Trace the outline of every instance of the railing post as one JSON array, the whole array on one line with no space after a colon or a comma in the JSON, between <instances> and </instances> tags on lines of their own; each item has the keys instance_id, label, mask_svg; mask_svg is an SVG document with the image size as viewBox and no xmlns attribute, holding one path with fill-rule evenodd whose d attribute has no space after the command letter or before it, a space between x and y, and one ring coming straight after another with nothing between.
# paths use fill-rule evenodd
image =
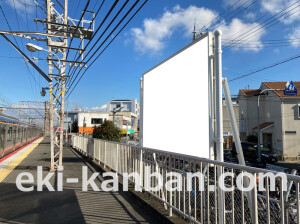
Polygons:
<instances>
[{"instance_id":1,"label":"railing post","mask_svg":"<svg viewBox=\"0 0 300 224\"><path fill-rule=\"evenodd\" d=\"M173 211L172 206L171 208L172 204L173 204L172 201L172 193L171 191L167 192L169 193L169 203L171 206L170 205L169 208L169 216L172 216L173 215ZM172 159L170 155L169 156L169 171L171 175L170 175L172 178L172 161L171 161ZM185 195L185 192L184 193Z\"/></svg>"},{"instance_id":2,"label":"railing post","mask_svg":"<svg viewBox=\"0 0 300 224\"><path fill-rule=\"evenodd\" d=\"M284 224L285 222L285 204L284 197L283 184L283 180L281 177L280 182L280 199L281 215L281 224Z\"/></svg>"},{"instance_id":3,"label":"railing post","mask_svg":"<svg viewBox=\"0 0 300 224\"><path fill-rule=\"evenodd\" d=\"M258 224L258 214L257 199L257 177L256 173L253 174L254 180L253 196L253 203L252 201L253 210L252 208L253 213L254 213L252 217L253 218L252 222L253 220L253 224Z\"/></svg>"},{"instance_id":4,"label":"railing post","mask_svg":"<svg viewBox=\"0 0 300 224\"><path fill-rule=\"evenodd\" d=\"M119 169L118 171L119 156L119 146L117 143L116 152L116 161L115 166L115 170L118 174Z\"/></svg>"},{"instance_id":5,"label":"railing post","mask_svg":"<svg viewBox=\"0 0 300 224\"><path fill-rule=\"evenodd\" d=\"M144 186L143 183L143 176L144 178L143 171L143 152L141 148L140 149L140 162L139 167L140 171L139 169L140 175L140 186L143 187Z\"/></svg>"},{"instance_id":6,"label":"railing post","mask_svg":"<svg viewBox=\"0 0 300 224\"><path fill-rule=\"evenodd\" d=\"M103 167L106 168L106 142L104 142L104 150L103 163Z\"/></svg>"}]
</instances>

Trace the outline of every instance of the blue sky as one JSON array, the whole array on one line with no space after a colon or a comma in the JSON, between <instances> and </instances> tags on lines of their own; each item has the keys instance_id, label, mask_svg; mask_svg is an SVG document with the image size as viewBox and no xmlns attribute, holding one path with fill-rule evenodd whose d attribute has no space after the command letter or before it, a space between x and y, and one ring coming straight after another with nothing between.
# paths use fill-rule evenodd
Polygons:
<instances>
[{"instance_id":1,"label":"blue sky","mask_svg":"<svg viewBox=\"0 0 300 224\"><path fill-rule=\"evenodd\" d=\"M180 49L192 41L192 33L195 17L197 26L200 29L215 18L220 18L207 26L209 31L214 31L216 27L223 31L224 50L223 55L223 76L229 79L300 53L300 5L294 0L231 0L224 1L194 0L150 0L144 7L86 73L74 91L69 98L70 104L77 105L88 108L99 107L109 100L139 98L139 79L143 73ZM28 65L32 74L28 70L24 62L18 53L1 37L0 42L0 63L1 69L0 96L5 96L15 103L21 100L46 100L47 98L40 97L40 88L48 85L43 78ZM0 3L6 15L12 30L36 30L43 31L43 25L34 23L33 19L37 16L41 19L45 19L42 11L34 6L33 0L2 0ZM299 81L299 72L300 58L230 83L231 94L237 94L239 89L247 87L258 88L262 81L286 81L290 80ZM83 9L86 1L72 0L70 6L69 15L73 16L79 3L79 8ZM29 53L25 47L20 47L31 57L46 58L46 53ZM9 30L0 10L0 30ZM230 48L226 47L226 42L239 39L240 43ZM36 62L47 73L47 65L45 61ZM24 46L29 40L16 38L20 46ZM92 0L88 10L92 10L97 0ZM281 17L274 18L282 11L286 13ZM37 0L43 8L45 1ZM81 13L78 9L75 17L79 18ZM46 47L44 43L32 42ZM20 3L27 3L26 7ZM251 31L257 31L250 35ZM99 24L99 19L95 24Z\"/></svg>"}]
</instances>

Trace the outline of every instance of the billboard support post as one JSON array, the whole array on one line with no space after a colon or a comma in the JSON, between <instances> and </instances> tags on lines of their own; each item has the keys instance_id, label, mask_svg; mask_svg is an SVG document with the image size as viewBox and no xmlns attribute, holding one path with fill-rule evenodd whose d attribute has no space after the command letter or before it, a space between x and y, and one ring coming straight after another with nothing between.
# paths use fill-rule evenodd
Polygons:
<instances>
[{"instance_id":1,"label":"billboard support post","mask_svg":"<svg viewBox=\"0 0 300 224\"><path fill-rule=\"evenodd\" d=\"M139 117L140 115L139 120L140 118L139 125L139 144L142 148L143 146L143 78L140 78L140 110Z\"/></svg>"},{"instance_id":2,"label":"billboard support post","mask_svg":"<svg viewBox=\"0 0 300 224\"><path fill-rule=\"evenodd\" d=\"M221 162L223 162L224 159L223 154L223 125L222 102L222 57L221 40L222 32L218 30L214 32L215 38L215 67L216 89L216 94L215 98L216 102L216 152L217 160ZM224 185L224 181L223 183L219 183L218 188L218 210L219 224L223 224L225 220L225 214L224 193L221 188L220 184ZM218 167L218 174L219 178L221 176L223 172L223 168L222 167Z\"/></svg>"},{"instance_id":3,"label":"billboard support post","mask_svg":"<svg viewBox=\"0 0 300 224\"><path fill-rule=\"evenodd\" d=\"M215 36L215 67L216 87L216 127L217 125L216 132L216 142L217 160L223 162L223 132L223 128L222 101L222 57L221 40L222 32L218 30L214 32Z\"/></svg>"},{"instance_id":4,"label":"billboard support post","mask_svg":"<svg viewBox=\"0 0 300 224\"><path fill-rule=\"evenodd\" d=\"M209 44L208 65L208 70L209 78L208 76L209 88L209 94L208 92L209 100L209 150L209 159L214 160L215 160L215 109L215 85L214 72L214 53L213 34L210 32L208 32L208 36L210 44Z\"/></svg>"}]
</instances>

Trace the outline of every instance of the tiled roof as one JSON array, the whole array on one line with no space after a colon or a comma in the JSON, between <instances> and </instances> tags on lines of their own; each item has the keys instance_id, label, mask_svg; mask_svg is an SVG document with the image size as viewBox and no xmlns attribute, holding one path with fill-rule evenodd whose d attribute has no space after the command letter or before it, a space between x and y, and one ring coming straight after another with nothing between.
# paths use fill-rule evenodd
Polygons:
<instances>
[{"instance_id":1,"label":"tiled roof","mask_svg":"<svg viewBox=\"0 0 300 224\"><path fill-rule=\"evenodd\" d=\"M274 122L266 122L261 124L260 125L260 129L263 129L269 126L274 124ZM257 126L253 128L253 129L257 129Z\"/></svg>"},{"instance_id":2,"label":"tiled roof","mask_svg":"<svg viewBox=\"0 0 300 224\"><path fill-rule=\"evenodd\" d=\"M281 82L262 82L262 86L263 85L269 89L285 89L287 81L283 81ZM273 91L277 96L282 97L286 97L290 98L295 97L300 97L300 81L293 81L294 84L297 90L297 95L286 95L284 94L284 90L277 91ZM261 89L240 89L240 93L245 96L253 96L258 95L261 91Z\"/></svg>"},{"instance_id":3,"label":"tiled roof","mask_svg":"<svg viewBox=\"0 0 300 224\"><path fill-rule=\"evenodd\" d=\"M262 91L259 89L240 89L240 92L245 96L253 96L258 94Z\"/></svg>"},{"instance_id":4,"label":"tiled roof","mask_svg":"<svg viewBox=\"0 0 300 224\"><path fill-rule=\"evenodd\" d=\"M274 89L285 89L287 81L282 81L284 82L263 82L262 84L266 86L267 88ZM294 84L297 90L297 95L285 95L283 90L281 91L272 91L280 97L300 97L300 81L293 81Z\"/></svg>"}]
</instances>

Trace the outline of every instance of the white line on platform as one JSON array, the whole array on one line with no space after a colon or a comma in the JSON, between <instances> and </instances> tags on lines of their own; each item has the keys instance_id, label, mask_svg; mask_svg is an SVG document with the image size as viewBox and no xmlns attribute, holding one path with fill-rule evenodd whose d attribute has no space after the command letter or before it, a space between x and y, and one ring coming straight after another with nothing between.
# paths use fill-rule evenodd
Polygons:
<instances>
[{"instance_id":1,"label":"white line on platform","mask_svg":"<svg viewBox=\"0 0 300 224\"><path fill-rule=\"evenodd\" d=\"M13 161L21 155L26 151L32 147L30 146L33 146L36 142L40 140L40 138L36 140L29 144L25 147L16 153L4 160L5 161L0 162L0 172L6 167Z\"/></svg>"},{"instance_id":2,"label":"white line on platform","mask_svg":"<svg viewBox=\"0 0 300 224\"><path fill-rule=\"evenodd\" d=\"M78 178L67 178L66 181L68 183L78 183L79 182Z\"/></svg>"}]
</instances>

